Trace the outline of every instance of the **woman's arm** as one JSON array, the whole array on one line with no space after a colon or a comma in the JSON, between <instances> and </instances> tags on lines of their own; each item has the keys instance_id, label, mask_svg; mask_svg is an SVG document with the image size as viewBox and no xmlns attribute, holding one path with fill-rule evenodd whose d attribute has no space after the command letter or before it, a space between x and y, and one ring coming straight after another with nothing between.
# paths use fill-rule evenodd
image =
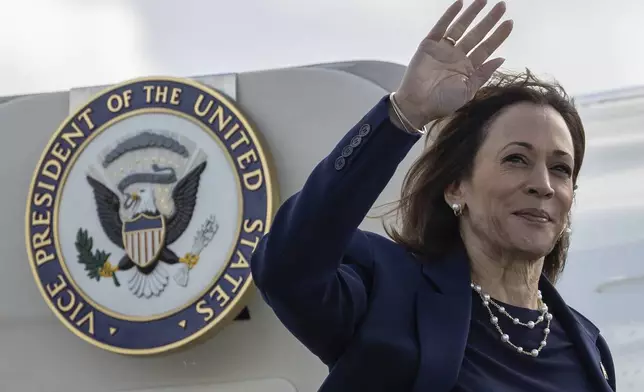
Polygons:
<instances>
[{"instance_id":1,"label":"woman's arm","mask_svg":"<svg viewBox=\"0 0 644 392\"><path fill-rule=\"evenodd\" d=\"M267 302L290 331L327 364L333 363L344 350L367 307L369 284L374 260L367 236L357 228L408 152L420 136L402 131L390 122L391 98L385 97L344 137L327 158L317 165L301 191L287 200L279 210L270 231L259 244L251 261L254 279ZM498 3L476 27L466 34L468 26L484 6L485 2L474 2L455 20L463 6L462 0L457 0L446 11L429 33L421 42L408 67L396 95L398 125L410 130L418 128L439 117L448 116L469 101L502 63L503 59L486 60L510 34L512 23L507 21L498 26L488 38L483 40L504 14L505 2Z\"/></svg>"},{"instance_id":2,"label":"woman's arm","mask_svg":"<svg viewBox=\"0 0 644 392\"><path fill-rule=\"evenodd\" d=\"M373 259L367 238L357 228L394 173L398 165L419 137L396 128L389 119L389 98L385 97L363 118L346 135L334 149L313 171L301 191L288 199L278 211L270 231L258 245L251 262L254 279L264 298L288 329L325 362L332 362L343 351L367 305L369 278Z\"/></svg>"}]
</instances>

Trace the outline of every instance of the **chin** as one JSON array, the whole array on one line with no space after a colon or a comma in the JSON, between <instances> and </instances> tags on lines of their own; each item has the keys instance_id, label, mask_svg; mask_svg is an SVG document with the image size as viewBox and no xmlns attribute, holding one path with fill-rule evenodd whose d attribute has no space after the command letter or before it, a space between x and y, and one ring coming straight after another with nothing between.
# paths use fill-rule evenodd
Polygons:
<instances>
[{"instance_id":1,"label":"chin","mask_svg":"<svg viewBox=\"0 0 644 392\"><path fill-rule=\"evenodd\" d=\"M557 225L551 222L544 224L534 224L521 220L517 221L512 221L506 228L507 237L512 247L516 247L519 250L542 257L550 253L554 246L558 237L557 229Z\"/></svg>"},{"instance_id":2,"label":"chin","mask_svg":"<svg viewBox=\"0 0 644 392\"><path fill-rule=\"evenodd\" d=\"M530 255L535 259L543 257L549 254L554 247L556 241L552 235L547 235L541 232L538 236L533 233L532 235L517 236L518 233L511 236L508 247L514 249L519 253Z\"/></svg>"}]
</instances>

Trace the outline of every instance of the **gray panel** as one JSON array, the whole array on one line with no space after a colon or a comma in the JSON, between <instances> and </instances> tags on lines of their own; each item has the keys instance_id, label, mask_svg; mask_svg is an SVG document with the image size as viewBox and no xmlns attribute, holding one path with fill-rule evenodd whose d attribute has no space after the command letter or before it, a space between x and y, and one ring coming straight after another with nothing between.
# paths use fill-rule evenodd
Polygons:
<instances>
[{"instance_id":1,"label":"gray panel","mask_svg":"<svg viewBox=\"0 0 644 392\"><path fill-rule=\"evenodd\" d=\"M0 316L3 323L7 322L13 325L18 325L27 322L54 321L49 316L49 311L35 287L25 252L25 239L24 232L26 199L33 172L43 150L57 126L66 116L66 93L50 93L39 95L16 98L0 106L0 122L5 142L0 144L0 153L3 169L0 173L0 183L4 184L2 188L2 201L0 208L2 240L0 242L5 261L0 286L0 297L12 299L9 301L0 301ZM0 334L0 339L6 338Z\"/></svg>"},{"instance_id":2,"label":"gray panel","mask_svg":"<svg viewBox=\"0 0 644 392\"><path fill-rule=\"evenodd\" d=\"M355 62L346 62L323 64L312 66L314 68L325 68L342 70L350 73L370 81L388 91L395 91L399 85L406 69L403 65L378 61L357 61Z\"/></svg>"}]
</instances>

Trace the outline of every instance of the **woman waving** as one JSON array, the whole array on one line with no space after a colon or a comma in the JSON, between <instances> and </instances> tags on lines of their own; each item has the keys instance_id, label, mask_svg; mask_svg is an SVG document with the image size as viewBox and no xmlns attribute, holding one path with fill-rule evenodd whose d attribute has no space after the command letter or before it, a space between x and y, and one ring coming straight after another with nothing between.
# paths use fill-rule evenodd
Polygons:
<instances>
[{"instance_id":1,"label":"woman waving","mask_svg":"<svg viewBox=\"0 0 644 392\"><path fill-rule=\"evenodd\" d=\"M383 97L346 135L310 175L303 188L280 207L270 232L262 239L252 259L253 276L262 295L286 327L331 369L319 391L412 391L416 392L513 391L547 392L572 391L611 391L615 386L613 362L608 348L597 327L566 304L553 285L565 265L569 237L570 211L585 148L584 129L575 107L560 87L539 81L531 75L492 76L504 60L491 56L512 32L512 21L501 22L506 4L498 3L470 30L470 25L486 4L478 0L465 9L459 0L448 8L419 46L396 93ZM407 174L398 207L399 225L389 230L389 239L357 228L412 146L427 132L437 133Z\"/></svg>"}]
</instances>

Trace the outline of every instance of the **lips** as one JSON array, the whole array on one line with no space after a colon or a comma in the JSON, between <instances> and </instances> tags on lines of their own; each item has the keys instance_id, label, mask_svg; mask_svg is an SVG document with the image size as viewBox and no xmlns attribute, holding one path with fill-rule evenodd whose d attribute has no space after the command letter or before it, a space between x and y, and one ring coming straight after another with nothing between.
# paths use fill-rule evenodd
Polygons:
<instances>
[{"instance_id":1,"label":"lips","mask_svg":"<svg viewBox=\"0 0 644 392\"><path fill-rule=\"evenodd\" d=\"M549 214L545 210L539 209L523 209L518 211L514 212L514 214L529 221L537 223L544 223L551 222L552 220Z\"/></svg>"}]
</instances>

